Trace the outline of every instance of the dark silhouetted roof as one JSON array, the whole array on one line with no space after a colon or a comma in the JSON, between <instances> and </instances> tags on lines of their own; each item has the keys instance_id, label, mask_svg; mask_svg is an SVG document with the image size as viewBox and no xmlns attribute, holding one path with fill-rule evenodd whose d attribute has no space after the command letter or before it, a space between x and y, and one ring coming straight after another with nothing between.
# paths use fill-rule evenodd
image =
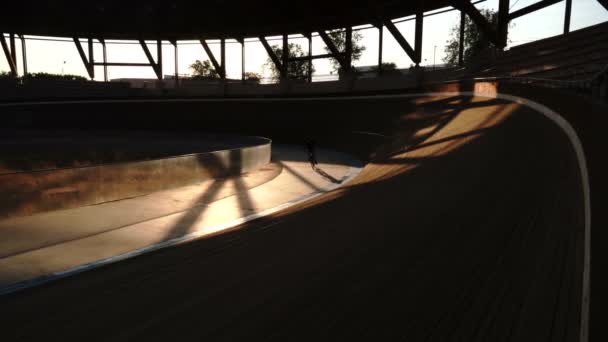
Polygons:
<instances>
[{"instance_id":1,"label":"dark silhouetted roof","mask_svg":"<svg viewBox=\"0 0 608 342\"><path fill-rule=\"evenodd\" d=\"M16 1L4 5L3 17L0 21L0 32L11 32L30 35L96 37L122 39L142 38L147 39L196 39L201 37L214 38L252 37L262 34L267 36L329 29L370 23L380 18L395 18L413 14L420 2L425 11L447 6L454 0L308 0L304 1L288 0L153 0L149 1L129 0L55 0L46 2Z\"/></svg>"}]
</instances>

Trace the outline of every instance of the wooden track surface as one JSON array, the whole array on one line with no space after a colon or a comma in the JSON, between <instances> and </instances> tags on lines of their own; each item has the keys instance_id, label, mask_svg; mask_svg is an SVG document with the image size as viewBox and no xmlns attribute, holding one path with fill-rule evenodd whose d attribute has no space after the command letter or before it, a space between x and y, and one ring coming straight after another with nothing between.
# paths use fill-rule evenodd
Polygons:
<instances>
[{"instance_id":1,"label":"wooden track surface","mask_svg":"<svg viewBox=\"0 0 608 342\"><path fill-rule=\"evenodd\" d=\"M2 339L7 341L43 339L102 341L155 340L203 340L207 341L278 340L535 341L578 341L583 247L583 197L576 157L564 132L533 110L514 103L484 98L450 97L401 102L376 100L350 108L353 120L346 124L330 124L314 133L319 144L352 152L369 163L360 175L345 187L271 217L254 221L221 235L144 256L16 294L0 298ZM365 114L375 119L368 126L355 116ZM276 138L286 135L277 131L289 129L276 124ZM384 136L352 133L367 130Z\"/></svg>"}]
</instances>

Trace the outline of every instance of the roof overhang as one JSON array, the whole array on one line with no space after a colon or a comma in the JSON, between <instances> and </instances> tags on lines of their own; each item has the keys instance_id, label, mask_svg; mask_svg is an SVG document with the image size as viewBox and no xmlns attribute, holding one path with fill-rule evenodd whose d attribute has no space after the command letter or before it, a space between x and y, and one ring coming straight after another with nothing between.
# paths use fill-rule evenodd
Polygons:
<instances>
[{"instance_id":1,"label":"roof overhang","mask_svg":"<svg viewBox=\"0 0 608 342\"><path fill-rule=\"evenodd\" d=\"M179 0L153 0L149 1L113 0L86 1L80 0L56 0L41 2L13 2L3 6L3 17L0 21L0 32L9 32L21 34L66 37L87 37L111 39L146 39L181 40L205 38L209 39L266 36L310 32L374 23L383 19L404 17L415 13L420 9L427 11L451 5L451 0L372 0L368 1L354 0L308 0L304 1L290 0L209 0L205 1Z\"/></svg>"}]
</instances>

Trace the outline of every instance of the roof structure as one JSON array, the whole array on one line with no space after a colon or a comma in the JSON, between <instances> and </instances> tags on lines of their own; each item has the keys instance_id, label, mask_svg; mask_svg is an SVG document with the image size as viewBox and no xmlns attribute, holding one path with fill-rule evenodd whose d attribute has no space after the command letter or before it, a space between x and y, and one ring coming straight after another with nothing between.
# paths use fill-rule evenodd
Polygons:
<instances>
[{"instance_id":1,"label":"roof structure","mask_svg":"<svg viewBox=\"0 0 608 342\"><path fill-rule=\"evenodd\" d=\"M569 33L572 0L540 0L510 13L510 0L499 0L496 23L492 23L482 15L473 0L280 0L210 0L204 1L182 0L98 0L94 1L60 0L32 4L26 0L5 5L0 25L0 44L13 75L18 75L16 39L21 38L23 73L27 75L26 35L71 37L90 77L95 79L95 66L104 66L104 79L108 79L107 68L113 66L135 66L152 67L159 80L163 77L162 40L170 41L175 46L175 79L178 79L177 55L177 40L199 40L214 68L222 79L226 79L225 40L232 38L242 43L242 79L245 80L245 38L255 37L260 41L283 79L288 79L289 62L307 60L311 71L313 58L335 58L344 74L350 74L352 70L352 41L353 27L368 24L387 29L415 65L419 66L422 60L423 19L426 12L451 5L461 12L459 38L459 65L463 64L465 16L468 16L494 46L502 50L507 44L509 21L559 2L565 1L564 33ZM107 62L106 39L138 40L147 58L148 63ZM303 34L309 41L308 56L289 56L289 34ZM415 15L414 41L411 45L391 19ZM317 32L331 53L312 56L312 32ZM333 29L344 29L344 47L340 50L326 32ZM267 36L282 36L282 53L280 57L267 42ZM220 54L216 57L205 41L220 38ZM382 55L383 29L379 29L378 70L382 71ZM95 40L102 44L103 60L95 59L93 45ZM145 41L156 40L156 59ZM598 0L607 10L608 0ZM312 72L309 70L308 81L312 83ZM88 43L83 47L83 39Z\"/></svg>"},{"instance_id":2,"label":"roof structure","mask_svg":"<svg viewBox=\"0 0 608 342\"><path fill-rule=\"evenodd\" d=\"M9 4L11 16L6 13L0 22L0 32L13 32L21 34L67 37L77 36L110 39L160 39L169 40L225 38L267 36L318 31L353 26L415 14L418 10L427 11L448 6L456 0L310 0L306 1L268 0L209 0L205 1L179 0L123 1L111 0L84 1L80 0L57 0L36 3L33 7L29 1L16 2Z\"/></svg>"}]
</instances>

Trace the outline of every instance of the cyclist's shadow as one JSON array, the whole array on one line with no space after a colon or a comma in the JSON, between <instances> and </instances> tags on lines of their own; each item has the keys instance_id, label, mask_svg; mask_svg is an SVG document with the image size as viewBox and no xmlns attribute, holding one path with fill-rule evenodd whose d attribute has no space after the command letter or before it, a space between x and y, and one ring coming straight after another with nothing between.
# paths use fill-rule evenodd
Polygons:
<instances>
[{"instance_id":1,"label":"cyclist's shadow","mask_svg":"<svg viewBox=\"0 0 608 342\"><path fill-rule=\"evenodd\" d=\"M306 141L306 146L308 155L308 159L311 166L314 171L331 182L335 184L339 184L342 182L335 178L317 166L318 162L316 152L316 145L314 140L310 139Z\"/></svg>"}]
</instances>

